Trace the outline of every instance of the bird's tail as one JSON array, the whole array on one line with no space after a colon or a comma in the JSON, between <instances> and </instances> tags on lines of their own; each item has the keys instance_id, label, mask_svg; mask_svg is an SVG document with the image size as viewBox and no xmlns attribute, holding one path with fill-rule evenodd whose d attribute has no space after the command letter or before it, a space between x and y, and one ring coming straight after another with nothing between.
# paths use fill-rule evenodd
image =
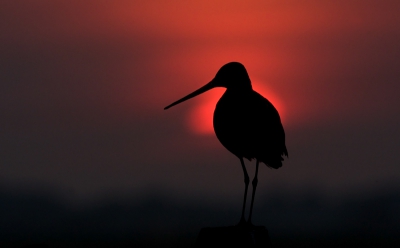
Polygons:
<instances>
[{"instance_id":1,"label":"bird's tail","mask_svg":"<svg viewBox=\"0 0 400 248\"><path fill-rule=\"evenodd\" d=\"M265 163L268 167L272 168L277 169L281 167L282 167L282 161L284 161L284 156L288 157L288 153L286 147L284 147L284 150L278 155L277 153L272 160L272 158L268 158L263 160L260 160Z\"/></svg>"},{"instance_id":2,"label":"bird's tail","mask_svg":"<svg viewBox=\"0 0 400 248\"><path fill-rule=\"evenodd\" d=\"M274 169L278 169L278 168L282 167L282 162L280 161L276 161L272 162L266 163L267 166Z\"/></svg>"}]
</instances>

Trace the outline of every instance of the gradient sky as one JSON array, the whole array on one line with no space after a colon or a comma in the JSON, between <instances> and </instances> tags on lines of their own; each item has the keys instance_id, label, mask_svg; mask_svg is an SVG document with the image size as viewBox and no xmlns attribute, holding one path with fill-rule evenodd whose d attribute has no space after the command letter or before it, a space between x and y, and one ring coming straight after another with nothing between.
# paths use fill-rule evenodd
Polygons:
<instances>
[{"instance_id":1,"label":"gradient sky","mask_svg":"<svg viewBox=\"0 0 400 248\"><path fill-rule=\"evenodd\" d=\"M170 196L240 202L244 188L239 160L223 148L210 127L213 108L224 90L216 89L166 111L164 107L210 81L221 66L229 61L239 61L245 65L256 90L272 101L280 112L285 130L290 157L278 171L261 167L259 192L268 192L280 190L307 190L316 189L335 194L349 191L362 193L385 187L396 187L400 178L400 159L398 155L400 136L400 26L400 1L318 1L101 1L60 1L45 0L41 1L0 1L0 181L3 188L31 188L50 189L74 201L116 195L142 196L158 190ZM255 166L248 161L249 170Z\"/></svg>"}]
</instances>

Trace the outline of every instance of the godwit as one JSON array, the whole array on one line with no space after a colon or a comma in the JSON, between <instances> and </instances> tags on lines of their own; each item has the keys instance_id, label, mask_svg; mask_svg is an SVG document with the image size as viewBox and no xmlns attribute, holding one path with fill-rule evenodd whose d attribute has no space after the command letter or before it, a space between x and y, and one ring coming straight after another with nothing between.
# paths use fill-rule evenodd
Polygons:
<instances>
[{"instance_id":1,"label":"godwit","mask_svg":"<svg viewBox=\"0 0 400 248\"><path fill-rule=\"evenodd\" d=\"M255 193L258 181L257 177L258 173L259 163L263 162L269 167L276 169L282 166L283 155L289 156L285 144L285 135L278 111L267 99L252 89L251 81L245 68L241 63L235 62L231 62L221 67L214 78L207 84L199 89L164 108L167 109L173 106L205 92L215 87L224 87L227 89L216 105L213 121L214 130L217 137L224 147L239 158L244 174L245 190L241 218L239 224L242 225L246 223L244 216L249 182L249 177L244 162L243 158L250 160L256 158L256 169L254 178L252 182L253 188L249 216L247 224L252 225L251 219Z\"/></svg>"}]
</instances>

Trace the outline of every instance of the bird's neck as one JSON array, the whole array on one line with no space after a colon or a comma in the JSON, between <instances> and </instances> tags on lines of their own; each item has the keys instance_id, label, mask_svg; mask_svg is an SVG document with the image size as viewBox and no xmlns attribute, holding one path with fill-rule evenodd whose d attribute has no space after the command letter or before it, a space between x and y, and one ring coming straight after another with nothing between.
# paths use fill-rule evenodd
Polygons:
<instances>
[{"instance_id":1,"label":"bird's neck","mask_svg":"<svg viewBox=\"0 0 400 248\"><path fill-rule=\"evenodd\" d=\"M234 93L242 93L249 92L253 91L252 86L251 84L246 84L242 85L237 85L227 88L227 91Z\"/></svg>"}]
</instances>

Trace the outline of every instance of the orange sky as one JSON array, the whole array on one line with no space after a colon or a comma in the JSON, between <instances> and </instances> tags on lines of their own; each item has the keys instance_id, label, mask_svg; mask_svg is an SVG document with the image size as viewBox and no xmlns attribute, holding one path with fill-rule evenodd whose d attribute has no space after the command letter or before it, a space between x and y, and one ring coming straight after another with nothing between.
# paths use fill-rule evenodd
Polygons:
<instances>
[{"instance_id":1,"label":"orange sky","mask_svg":"<svg viewBox=\"0 0 400 248\"><path fill-rule=\"evenodd\" d=\"M140 55L139 63L153 73L159 74L161 78L142 86L140 82L130 83L136 77L132 70L134 66L127 64L114 65L127 81L115 87L115 94L110 101L115 101L128 111L141 112L152 112L208 82L222 65L230 61L240 61L246 66L252 80L256 79L259 85L267 89L286 112L284 119L286 125L295 125L320 119L337 119L344 111L357 112L362 111L356 102L350 102L349 96L343 96L341 101L333 94L341 92L343 85L335 85L323 82L324 78L343 70L348 70L356 63L364 63L372 54L359 54L366 49L374 49L375 43L358 44L362 49L351 47L353 43L371 36L379 39L398 32L396 25L400 18L395 10L396 1L387 1L377 4L373 1L271 1L228 1L119 1L115 2L99 1L94 4L92 2L56 3L44 1L40 3L24 3L23 8L17 9L18 3L7 2L2 14L8 21L1 24L5 39L3 43L10 45L17 43L39 44L80 43L94 42L102 44L123 40L123 46L131 46L128 56ZM196 99L189 105L212 105L200 99ZM142 57L139 52L132 52L135 48L150 51ZM12 18L16 14L23 15L22 19ZM136 110L129 110L130 106Z\"/></svg>"},{"instance_id":2,"label":"orange sky","mask_svg":"<svg viewBox=\"0 0 400 248\"><path fill-rule=\"evenodd\" d=\"M144 170L147 178L164 181L164 174L177 175L191 172L182 170L195 157L201 159L207 154L225 152L213 135L211 127L212 110L223 90L216 89L167 111L162 110L165 106L198 88L211 80L222 65L231 61L238 61L244 64L256 89L275 104L281 114L284 127L288 134L289 152L302 151L306 154L331 154L300 149L307 147L308 138L300 139L305 132L322 138L315 144L332 141L324 135L333 135L329 128L359 126L369 130L363 137L375 137L375 130L388 130L383 125L394 121L400 113L399 94L400 22L399 1L346 0L332 1L309 0L305 1L109 1L104 0L72 1L2 1L0 9L0 53L0 122L4 135L3 144L10 152L4 155L13 166L1 167L2 179L17 182L27 180L69 184L76 179L74 173L81 175L81 187L96 188L98 184L135 188L135 182L147 182L142 177L134 181L129 176ZM314 164L306 159L315 157L299 154L289 161L297 165ZM359 152L360 157L373 153L374 149ZM26 156L15 156L21 149L26 152ZM114 175L110 181L104 180L104 175ZM334 147L340 147L348 141L342 140ZM32 138L32 143L24 141L27 135ZM317 146L330 151L332 146ZM176 183L173 176L166 184ZM98 159L98 154L110 157ZM29 164L40 165L41 170ZM170 165L160 169L160 164ZM305 177L303 182L312 179Z\"/></svg>"}]
</instances>

